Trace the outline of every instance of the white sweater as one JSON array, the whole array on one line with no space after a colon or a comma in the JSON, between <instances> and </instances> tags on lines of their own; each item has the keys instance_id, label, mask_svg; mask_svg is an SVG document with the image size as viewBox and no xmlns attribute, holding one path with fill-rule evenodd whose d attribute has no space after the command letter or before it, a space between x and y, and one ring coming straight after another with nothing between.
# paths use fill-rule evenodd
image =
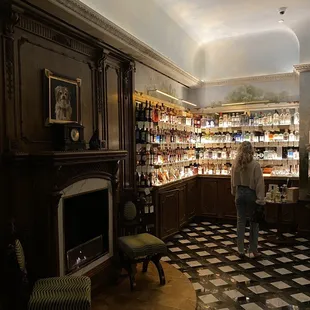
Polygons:
<instances>
[{"instance_id":1,"label":"white sweater","mask_svg":"<svg viewBox=\"0 0 310 310\"><path fill-rule=\"evenodd\" d=\"M265 204L265 188L263 174L260 165L257 161L253 160L242 170L240 168L236 168L234 164L232 167L231 180L231 192L235 197L237 189L237 186L247 186L256 192L256 196L257 198L256 203L263 205Z\"/></svg>"}]
</instances>

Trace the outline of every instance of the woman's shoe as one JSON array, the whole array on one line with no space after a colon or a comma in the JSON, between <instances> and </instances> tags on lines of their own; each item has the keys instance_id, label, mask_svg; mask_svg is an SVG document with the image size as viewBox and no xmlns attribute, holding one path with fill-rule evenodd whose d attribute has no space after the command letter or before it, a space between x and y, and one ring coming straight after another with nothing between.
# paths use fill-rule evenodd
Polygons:
<instances>
[{"instance_id":1,"label":"woman's shoe","mask_svg":"<svg viewBox=\"0 0 310 310\"><path fill-rule=\"evenodd\" d=\"M261 257L261 253L257 252L253 252L255 253L249 253L249 257L252 258L257 258Z\"/></svg>"},{"instance_id":2,"label":"woman's shoe","mask_svg":"<svg viewBox=\"0 0 310 310\"><path fill-rule=\"evenodd\" d=\"M244 259L246 255L244 254L246 253L238 253L238 257L241 259Z\"/></svg>"}]
</instances>

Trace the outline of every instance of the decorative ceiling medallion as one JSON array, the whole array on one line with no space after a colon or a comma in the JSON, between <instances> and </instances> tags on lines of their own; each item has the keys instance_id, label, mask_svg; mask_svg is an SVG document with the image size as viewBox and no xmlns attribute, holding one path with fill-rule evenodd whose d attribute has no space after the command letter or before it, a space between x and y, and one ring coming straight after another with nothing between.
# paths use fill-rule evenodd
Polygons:
<instances>
[{"instance_id":1,"label":"decorative ceiling medallion","mask_svg":"<svg viewBox=\"0 0 310 310\"><path fill-rule=\"evenodd\" d=\"M303 72L307 72L310 71L310 63L304 63L306 64L302 64L294 65L294 68L295 72L299 73Z\"/></svg>"},{"instance_id":2,"label":"decorative ceiling medallion","mask_svg":"<svg viewBox=\"0 0 310 310\"><path fill-rule=\"evenodd\" d=\"M100 27L101 31L111 36L137 52L141 57L136 59L145 63L145 58L155 61L161 67L157 70L161 71L163 67L169 69L171 77L188 86L193 86L199 84L199 79L187 72L183 70L168 58L153 49L109 20L78 0L49 0L50 2L62 7L73 12L76 16ZM168 75L167 71L165 74Z\"/></svg>"},{"instance_id":3,"label":"decorative ceiling medallion","mask_svg":"<svg viewBox=\"0 0 310 310\"><path fill-rule=\"evenodd\" d=\"M200 82L195 88L207 87L214 86L235 85L244 83L253 82L258 82L277 81L288 80L296 78L296 74L293 72L289 72L291 73L285 73L266 75L253 76L236 78L224 79L217 80L211 81Z\"/></svg>"}]
</instances>

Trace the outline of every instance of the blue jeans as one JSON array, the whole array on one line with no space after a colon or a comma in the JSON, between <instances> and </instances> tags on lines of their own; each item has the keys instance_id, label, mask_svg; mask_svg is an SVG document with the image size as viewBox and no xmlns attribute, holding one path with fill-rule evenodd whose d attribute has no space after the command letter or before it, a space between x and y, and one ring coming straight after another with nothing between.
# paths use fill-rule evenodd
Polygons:
<instances>
[{"instance_id":1,"label":"blue jeans","mask_svg":"<svg viewBox=\"0 0 310 310\"><path fill-rule=\"evenodd\" d=\"M255 191L245 186L238 186L237 190L235 204L236 202L237 214L237 244L239 253L244 253L244 241L245 229L247 214L251 220L254 211L256 207L256 195ZM254 223L250 220L250 227L249 250L250 253L257 253L258 239L259 227L258 223Z\"/></svg>"}]
</instances>

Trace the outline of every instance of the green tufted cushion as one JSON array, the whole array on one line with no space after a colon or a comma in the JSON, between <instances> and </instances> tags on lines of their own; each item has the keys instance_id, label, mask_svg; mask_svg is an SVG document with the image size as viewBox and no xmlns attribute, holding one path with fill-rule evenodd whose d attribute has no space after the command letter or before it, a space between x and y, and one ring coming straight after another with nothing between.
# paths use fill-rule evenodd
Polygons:
<instances>
[{"instance_id":1,"label":"green tufted cushion","mask_svg":"<svg viewBox=\"0 0 310 310\"><path fill-rule=\"evenodd\" d=\"M43 309L50 310L91 310L91 280L87 277L79 277L69 276L67 277L62 277L41 279L36 282L28 304L28 310L39 310Z\"/></svg>"},{"instance_id":2,"label":"green tufted cushion","mask_svg":"<svg viewBox=\"0 0 310 310\"><path fill-rule=\"evenodd\" d=\"M142 234L120 237L119 240L119 244L120 248L129 258L134 259L140 257L150 256L156 254L164 254L168 251L166 245L163 241L152 235L147 233Z\"/></svg>"},{"instance_id":3,"label":"green tufted cushion","mask_svg":"<svg viewBox=\"0 0 310 310\"><path fill-rule=\"evenodd\" d=\"M131 201L129 201L125 203L124 208L124 216L125 220L130 221L134 220L136 216L137 212L135 204Z\"/></svg>"}]
</instances>

